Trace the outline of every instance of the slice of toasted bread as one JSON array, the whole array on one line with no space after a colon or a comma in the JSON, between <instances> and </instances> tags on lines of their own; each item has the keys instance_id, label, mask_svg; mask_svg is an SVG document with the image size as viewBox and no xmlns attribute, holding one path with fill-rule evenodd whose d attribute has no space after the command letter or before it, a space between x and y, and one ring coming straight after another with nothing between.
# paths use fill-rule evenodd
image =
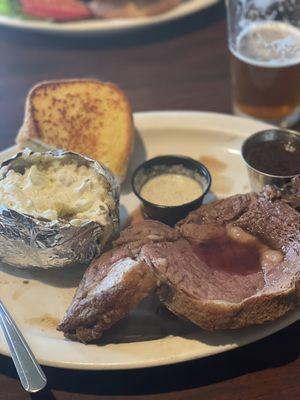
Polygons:
<instances>
[{"instance_id":1,"label":"slice of toasted bread","mask_svg":"<svg viewBox=\"0 0 300 400\"><path fill-rule=\"evenodd\" d=\"M29 93L26 100L24 121L17 137L17 143L23 147L28 147L34 150L57 148L74 151L88 156L103 163L110 168L120 181L124 180L133 143L133 127L131 107L125 95L116 85L88 79L75 79L73 80L65 80L42 82L33 87Z\"/></svg>"}]
</instances>

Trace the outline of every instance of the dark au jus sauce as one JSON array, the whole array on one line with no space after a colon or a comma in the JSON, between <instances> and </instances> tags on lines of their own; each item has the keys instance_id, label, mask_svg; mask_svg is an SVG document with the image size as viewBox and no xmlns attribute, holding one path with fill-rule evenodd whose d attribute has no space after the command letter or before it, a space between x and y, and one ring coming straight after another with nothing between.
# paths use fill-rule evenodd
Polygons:
<instances>
[{"instance_id":1,"label":"dark au jus sauce","mask_svg":"<svg viewBox=\"0 0 300 400\"><path fill-rule=\"evenodd\" d=\"M278 265L283 259L283 255L280 251L271 249L259 239L245 231L240 227L232 225L225 227L208 226L204 227L202 234L206 232L206 241L204 236L199 235L200 240L198 243L194 242L193 247L193 252L213 270L218 270L237 275L246 275L262 271L270 271Z\"/></svg>"},{"instance_id":2,"label":"dark au jus sauce","mask_svg":"<svg viewBox=\"0 0 300 400\"><path fill-rule=\"evenodd\" d=\"M257 272L261 269L259 247L259 243L250 244L240 243L229 238L226 238L223 242L212 241L202 244L194 245L193 249L200 259L205 262L208 266L214 270L224 270L225 272L243 275L247 275L251 273Z\"/></svg>"},{"instance_id":3,"label":"dark au jus sauce","mask_svg":"<svg viewBox=\"0 0 300 400\"><path fill-rule=\"evenodd\" d=\"M257 143L248 150L246 156L248 164L257 170L264 173L277 176L291 176L300 174L300 142L291 142L280 140L273 141L269 141Z\"/></svg>"}]
</instances>

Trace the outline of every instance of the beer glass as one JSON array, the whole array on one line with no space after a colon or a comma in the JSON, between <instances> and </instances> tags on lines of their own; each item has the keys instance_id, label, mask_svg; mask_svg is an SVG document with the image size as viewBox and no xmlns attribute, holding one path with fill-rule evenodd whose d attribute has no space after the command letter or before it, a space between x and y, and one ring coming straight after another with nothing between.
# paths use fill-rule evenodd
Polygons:
<instances>
[{"instance_id":1,"label":"beer glass","mask_svg":"<svg viewBox=\"0 0 300 400\"><path fill-rule=\"evenodd\" d=\"M227 0L228 43L230 52L233 109L235 114L249 116L286 127L292 126L300 120L300 0Z\"/></svg>"}]
</instances>

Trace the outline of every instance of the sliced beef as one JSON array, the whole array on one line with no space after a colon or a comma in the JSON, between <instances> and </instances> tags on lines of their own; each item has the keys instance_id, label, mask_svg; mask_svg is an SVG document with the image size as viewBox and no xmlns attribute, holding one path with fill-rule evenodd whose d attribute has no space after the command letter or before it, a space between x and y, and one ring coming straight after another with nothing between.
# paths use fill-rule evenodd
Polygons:
<instances>
[{"instance_id":1,"label":"sliced beef","mask_svg":"<svg viewBox=\"0 0 300 400\"><path fill-rule=\"evenodd\" d=\"M116 248L125 245L131 251L133 256L136 256L140 251L143 245L150 243L166 242L171 241L177 241L180 237L180 233L166 225L157 221L147 220L133 225L127 228L120 233L120 237L114 242L113 247Z\"/></svg>"},{"instance_id":2,"label":"sliced beef","mask_svg":"<svg viewBox=\"0 0 300 400\"><path fill-rule=\"evenodd\" d=\"M281 194L272 190L266 190L259 196L253 194L237 195L205 205L190 214L173 229L161 223L148 220L132 226L123 231L111 250L93 262L86 272L63 321L59 327L70 338L86 342L99 338L103 332L126 314L155 287L161 300L174 313L193 322L203 328L209 330L238 328L278 318L299 304L300 292L300 214L285 201Z\"/></svg>"},{"instance_id":3,"label":"sliced beef","mask_svg":"<svg viewBox=\"0 0 300 400\"><path fill-rule=\"evenodd\" d=\"M178 228L179 227L188 223L205 224L214 224L212 223L221 224L228 223L236 219L246 211L251 203L251 202L255 201L255 195L250 193L243 195L235 195L225 199L216 201L202 206L196 210L191 212L188 216L177 224Z\"/></svg>"},{"instance_id":4,"label":"sliced beef","mask_svg":"<svg viewBox=\"0 0 300 400\"><path fill-rule=\"evenodd\" d=\"M89 342L101 337L102 333L127 314L155 287L156 279L149 267L139 260L138 256L142 246L148 243L156 243L160 241L175 240L179 239L179 233L165 225L154 221L146 221L128 228L122 232L120 237L114 244L114 248L93 261L85 273L65 316L58 329L64 332L66 337L83 342Z\"/></svg>"},{"instance_id":5,"label":"sliced beef","mask_svg":"<svg viewBox=\"0 0 300 400\"><path fill-rule=\"evenodd\" d=\"M261 239L273 248L287 252L291 242L296 241L300 231L300 214L283 201L278 200L272 201L268 201L263 198L260 198L250 205L246 213L245 213L237 220L235 224Z\"/></svg>"},{"instance_id":6,"label":"sliced beef","mask_svg":"<svg viewBox=\"0 0 300 400\"><path fill-rule=\"evenodd\" d=\"M188 243L184 242L169 244L161 243L154 247L150 244L143 247L142 258L160 277L161 285L158 292L161 299L171 311L192 321L205 329L222 329L237 328L260 323L277 318L294 308L299 301L300 293L297 285L300 269L300 214L282 201L273 202L264 198L257 198L247 196L236 196L204 206L187 217L177 228ZM241 239L228 237L229 229L234 229L242 234ZM273 255L278 261L272 261Z\"/></svg>"},{"instance_id":7,"label":"sliced beef","mask_svg":"<svg viewBox=\"0 0 300 400\"><path fill-rule=\"evenodd\" d=\"M253 295L264 286L264 279L262 270L257 268L253 271L242 270L240 273L234 273L229 269L214 268L203 260L201 255L199 256L196 246L192 246L187 240L181 239L180 241L171 243L150 244L143 247L141 254L142 260L146 262L155 272L161 282L160 287L168 285L172 288L170 294L177 290L189 295L193 298L198 299L239 302L245 298ZM170 307L171 310L190 319L188 314L183 310L180 311ZM167 299L165 296L162 300L171 306L169 295ZM170 291L163 287L162 290L163 296Z\"/></svg>"}]
</instances>

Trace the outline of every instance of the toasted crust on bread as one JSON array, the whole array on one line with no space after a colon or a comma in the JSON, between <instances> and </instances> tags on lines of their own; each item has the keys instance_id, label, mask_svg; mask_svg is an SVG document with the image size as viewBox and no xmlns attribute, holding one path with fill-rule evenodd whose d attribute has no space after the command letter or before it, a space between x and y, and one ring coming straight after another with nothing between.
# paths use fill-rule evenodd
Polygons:
<instances>
[{"instance_id":1,"label":"toasted crust on bread","mask_svg":"<svg viewBox=\"0 0 300 400\"><path fill-rule=\"evenodd\" d=\"M17 143L23 147L29 147L34 150L57 148L74 151L86 155L103 163L110 168L121 182L126 175L128 162L133 145L133 126L131 106L127 98L119 87L111 83L105 83L91 79L72 79L68 80L47 81L42 82L33 87L28 94L26 101L24 120L17 137Z\"/></svg>"}]
</instances>

